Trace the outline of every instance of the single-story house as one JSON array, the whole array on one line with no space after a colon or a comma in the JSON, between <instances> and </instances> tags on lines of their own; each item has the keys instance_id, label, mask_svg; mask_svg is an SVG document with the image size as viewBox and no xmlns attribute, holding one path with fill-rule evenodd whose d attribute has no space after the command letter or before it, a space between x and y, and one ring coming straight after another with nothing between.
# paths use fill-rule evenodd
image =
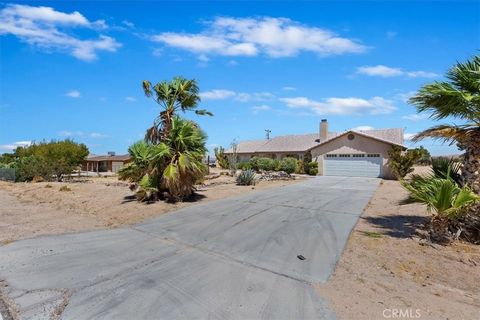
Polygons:
<instances>
[{"instance_id":1,"label":"single-story house","mask_svg":"<svg viewBox=\"0 0 480 320\"><path fill-rule=\"evenodd\" d=\"M112 172L116 173L120 168L131 160L131 158L129 154L123 155L117 155L116 156L114 152L110 152L106 155L89 155L82 165L82 171L105 172Z\"/></svg>"},{"instance_id":2,"label":"single-story house","mask_svg":"<svg viewBox=\"0 0 480 320\"><path fill-rule=\"evenodd\" d=\"M281 159L285 157L294 157L302 160L308 152L313 161L318 162L319 174L329 176L358 176L391 178L392 174L388 165L388 151L394 146L399 146L404 150L408 149L404 146L404 132L403 128L367 130L347 130L343 132L329 132L327 119L323 119L320 123L319 133L296 135L279 136L268 139L241 142L237 144L236 151L240 161L246 161L255 156L269 157L275 159ZM233 151L231 148L224 153L231 155Z\"/></svg>"}]
</instances>

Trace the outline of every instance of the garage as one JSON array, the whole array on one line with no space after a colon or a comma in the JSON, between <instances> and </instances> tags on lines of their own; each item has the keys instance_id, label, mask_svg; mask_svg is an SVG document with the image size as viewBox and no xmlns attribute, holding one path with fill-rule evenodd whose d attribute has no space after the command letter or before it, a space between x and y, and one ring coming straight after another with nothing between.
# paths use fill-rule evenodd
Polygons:
<instances>
[{"instance_id":1,"label":"garage","mask_svg":"<svg viewBox=\"0 0 480 320\"><path fill-rule=\"evenodd\" d=\"M329 176L341 176L364 177L381 177L382 173L383 159L380 154L326 154L323 162L324 164L324 175Z\"/></svg>"}]
</instances>

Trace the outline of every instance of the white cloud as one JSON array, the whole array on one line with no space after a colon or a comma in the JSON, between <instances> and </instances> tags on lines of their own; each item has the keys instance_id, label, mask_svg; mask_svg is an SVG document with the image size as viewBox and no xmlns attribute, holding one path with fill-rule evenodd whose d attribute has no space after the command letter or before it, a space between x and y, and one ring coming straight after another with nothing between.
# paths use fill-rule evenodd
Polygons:
<instances>
[{"instance_id":1,"label":"white cloud","mask_svg":"<svg viewBox=\"0 0 480 320\"><path fill-rule=\"evenodd\" d=\"M32 143L32 141L18 141L10 144L8 144L0 145L0 150L4 150L5 151L10 152L14 150L18 147L26 147L31 145Z\"/></svg>"},{"instance_id":2,"label":"white cloud","mask_svg":"<svg viewBox=\"0 0 480 320\"><path fill-rule=\"evenodd\" d=\"M365 99L353 97L343 98L337 98L335 97L324 99L320 101L311 100L305 97L295 97L291 98L282 98L279 100L286 103L289 108L300 108L307 109L314 112L319 115L336 115L369 114L375 115L380 114L387 114L396 110L391 100L388 100L381 97L374 97L370 99Z\"/></svg>"},{"instance_id":3,"label":"white cloud","mask_svg":"<svg viewBox=\"0 0 480 320\"><path fill-rule=\"evenodd\" d=\"M159 48L155 48L154 50L153 48L152 54L153 56L158 57L162 56L163 52L163 49Z\"/></svg>"},{"instance_id":4,"label":"white cloud","mask_svg":"<svg viewBox=\"0 0 480 320\"><path fill-rule=\"evenodd\" d=\"M65 95L72 98L79 98L81 97L81 93L77 90L72 90L68 92Z\"/></svg>"},{"instance_id":5,"label":"white cloud","mask_svg":"<svg viewBox=\"0 0 480 320\"><path fill-rule=\"evenodd\" d=\"M377 65L375 66L366 66L358 67L356 73L370 76L391 77L406 76L410 78L421 78L419 77L428 78L432 78L440 76L436 73L424 71L418 70L420 71L405 71L400 68L389 67L384 65Z\"/></svg>"},{"instance_id":6,"label":"white cloud","mask_svg":"<svg viewBox=\"0 0 480 320\"><path fill-rule=\"evenodd\" d=\"M391 77L399 76L403 74L402 70L398 68L393 68L382 65L378 65L376 66L366 66L358 67L357 69L357 73L362 74L364 74L370 76Z\"/></svg>"},{"instance_id":7,"label":"white cloud","mask_svg":"<svg viewBox=\"0 0 480 320\"><path fill-rule=\"evenodd\" d=\"M58 132L58 135L64 137L81 137L100 138L104 138L108 137L107 135L95 132L90 133L86 133L82 131L72 131L65 130Z\"/></svg>"},{"instance_id":8,"label":"white cloud","mask_svg":"<svg viewBox=\"0 0 480 320\"><path fill-rule=\"evenodd\" d=\"M286 86L282 88L282 90L289 91L295 91L296 89L295 87L287 86Z\"/></svg>"},{"instance_id":9,"label":"white cloud","mask_svg":"<svg viewBox=\"0 0 480 320\"><path fill-rule=\"evenodd\" d=\"M128 27L130 28L134 28L135 26L135 24L134 23L127 20L123 20L122 23L123 24Z\"/></svg>"},{"instance_id":10,"label":"white cloud","mask_svg":"<svg viewBox=\"0 0 480 320\"><path fill-rule=\"evenodd\" d=\"M208 91L204 92L201 92L200 95L201 99L206 100L222 100L230 98L236 95L235 91L220 89L216 89Z\"/></svg>"},{"instance_id":11,"label":"white cloud","mask_svg":"<svg viewBox=\"0 0 480 320\"><path fill-rule=\"evenodd\" d=\"M415 133L404 133L404 140L409 141L417 134Z\"/></svg>"},{"instance_id":12,"label":"white cloud","mask_svg":"<svg viewBox=\"0 0 480 320\"><path fill-rule=\"evenodd\" d=\"M292 20L285 18L262 17L258 18L240 18L218 17L207 23L207 27L202 33L184 33L166 32L158 34L152 37L152 41L161 42L168 46L186 50L197 54L231 56L255 56L263 54L273 58L297 56L300 52L312 52L322 56L338 55L348 53L363 53L367 48L356 40L341 37L329 30L306 26Z\"/></svg>"},{"instance_id":13,"label":"white cloud","mask_svg":"<svg viewBox=\"0 0 480 320\"><path fill-rule=\"evenodd\" d=\"M135 102L137 99L135 97L127 96L126 98L125 96L125 100L129 102Z\"/></svg>"},{"instance_id":14,"label":"white cloud","mask_svg":"<svg viewBox=\"0 0 480 320\"><path fill-rule=\"evenodd\" d=\"M259 106L255 106L250 109L252 109L254 114L257 114L262 111L268 111L273 109L270 106L266 105L257 105Z\"/></svg>"},{"instance_id":15,"label":"white cloud","mask_svg":"<svg viewBox=\"0 0 480 320\"><path fill-rule=\"evenodd\" d=\"M411 114L403 116L402 115L402 119L404 119L412 121L420 121L424 120L428 118L428 115L424 114Z\"/></svg>"},{"instance_id":16,"label":"white cloud","mask_svg":"<svg viewBox=\"0 0 480 320\"><path fill-rule=\"evenodd\" d=\"M231 90L221 89L216 89L208 91L202 92L201 91L200 96L203 100L223 100L232 98L236 101L240 102L259 101L265 101L274 99L275 95L269 92L258 92L252 93L236 92Z\"/></svg>"},{"instance_id":17,"label":"white cloud","mask_svg":"<svg viewBox=\"0 0 480 320\"><path fill-rule=\"evenodd\" d=\"M354 130L359 131L363 131L374 130L374 127L370 126L358 126L354 128L351 129Z\"/></svg>"},{"instance_id":18,"label":"white cloud","mask_svg":"<svg viewBox=\"0 0 480 320\"><path fill-rule=\"evenodd\" d=\"M66 29L71 28L86 28L95 30L104 29L107 27L104 20L90 21L79 12L67 13L57 11L50 7L45 7L41 6L37 7L25 5L12 4L5 7L0 11L0 35L14 35L22 41L28 44L49 52L53 50L67 52L80 60L89 61L97 59L97 51L105 51L114 52L122 45L113 38L100 34L97 39L91 40L84 40L67 33Z\"/></svg>"},{"instance_id":19,"label":"white cloud","mask_svg":"<svg viewBox=\"0 0 480 320\"><path fill-rule=\"evenodd\" d=\"M407 72L407 76L413 78L421 77L424 78L434 78L440 76L437 74L432 72L420 71L409 71L411 72Z\"/></svg>"},{"instance_id":20,"label":"white cloud","mask_svg":"<svg viewBox=\"0 0 480 320\"><path fill-rule=\"evenodd\" d=\"M88 135L92 138L104 138L108 137L107 135L95 132L93 132Z\"/></svg>"},{"instance_id":21,"label":"white cloud","mask_svg":"<svg viewBox=\"0 0 480 320\"><path fill-rule=\"evenodd\" d=\"M269 92L257 92L255 93L237 93L235 97L235 100L240 102L259 101L264 101L271 100L275 98L275 95Z\"/></svg>"}]
</instances>

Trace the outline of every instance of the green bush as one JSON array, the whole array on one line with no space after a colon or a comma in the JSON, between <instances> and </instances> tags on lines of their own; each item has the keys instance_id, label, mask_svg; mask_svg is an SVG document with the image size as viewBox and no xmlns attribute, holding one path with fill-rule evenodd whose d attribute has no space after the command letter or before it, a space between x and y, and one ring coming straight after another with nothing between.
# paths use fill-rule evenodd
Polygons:
<instances>
[{"instance_id":1,"label":"green bush","mask_svg":"<svg viewBox=\"0 0 480 320\"><path fill-rule=\"evenodd\" d=\"M22 157L15 162L16 176L16 180L21 182L26 181L32 181L34 177L41 177L46 180L51 180L52 172L47 166L46 162L34 155Z\"/></svg>"},{"instance_id":2,"label":"green bush","mask_svg":"<svg viewBox=\"0 0 480 320\"><path fill-rule=\"evenodd\" d=\"M302 160L298 160L295 168L295 173L300 174L306 173L305 172L305 162Z\"/></svg>"},{"instance_id":3,"label":"green bush","mask_svg":"<svg viewBox=\"0 0 480 320\"><path fill-rule=\"evenodd\" d=\"M273 162L274 171L278 171L281 170L281 162L280 160L274 159Z\"/></svg>"},{"instance_id":4,"label":"green bush","mask_svg":"<svg viewBox=\"0 0 480 320\"><path fill-rule=\"evenodd\" d=\"M219 146L221 147L215 148L214 147L214 151L216 159L217 164L219 165L221 169L228 169L229 167L229 162L227 156L224 152L225 151L223 147Z\"/></svg>"},{"instance_id":5,"label":"green bush","mask_svg":"<svg viewBox=\"0 0 480 320\"><path fill-rule=\"evenodd\" d=\"M307 164L306 167L305 173L309 175L313 175L314 176L318 174L318 163L313 161Z\"/></svg>"},{"instance_id":6,"label":"green bush","mask_svg":"<svg viewBox=\"0 0 480 320\"><path fill-rule=\"evenodd\" d=\"M237 165L237 169L244 170L248 170L252 169L252 166L249 161L244 161L246 162L241 162Z\"/></svg>"},{"instance_id":7,"label":"green bush","mask_svg":"<svg viewBox=\"0 0 480 320\"><path fill-rule=\"evenodd\" d=\"M256 171L261 171L259 170L268 171L272 171L276 169L277 162L270 158L264 157L254 157L250 159L250 164L252 169Z\"/></svg>"},{"instance_id":8,"label":"green bush","mask_svg":"<svg viewBox=\"0 0 480 320\"><path fill-rule=\"evenodd\" d=\"M245 170L243 171L237 176L236 181L237 185L255 185L256 183L256 174L254 170L248 169L250 170Z\"/></svg>"},{"instance_id":9,"label":"green bush","mask_svg":"<svg viewBox=\"0 0 480 320\"><path fill-rule=\"evenodd\" d=\"M405 152L403 152L402 148L397 146L393 146L388 152L389 158L389 166L392 172L396 179L401 179L405 177L409 173L413 172L413 166L421 157L421 152L417 149L410 149Z\"/></svg>"},{"instance_id":10,"label":"green bush","mask_svg":"<svg viewBox=\"0 0 480 320\"><path fill-rule=\"evenodd\" d=\"M44 178L46 180L51 180L55 178L60 182L65 175L71 174L86 158L89 152L87 147L83 144L79 144L67 139L63 141L59 141L43 142L26 147L20 147L15 150L14 154L16 159L14 166L17 170L17 180L22 181L31 181L35 176Z\"/></svg>"},{"instance_id":11,"label":"green bush","mask_svg":"<svg viewBox=\"0 0 480 320\"><path fill-rule=\"evenodd\" d=\"M289 174L294 173L296 170L298 162L298 160L294 158L290 157L287 157L283 159L282 160L280 163L279 169Z\"/></svg>"}]
</instances>

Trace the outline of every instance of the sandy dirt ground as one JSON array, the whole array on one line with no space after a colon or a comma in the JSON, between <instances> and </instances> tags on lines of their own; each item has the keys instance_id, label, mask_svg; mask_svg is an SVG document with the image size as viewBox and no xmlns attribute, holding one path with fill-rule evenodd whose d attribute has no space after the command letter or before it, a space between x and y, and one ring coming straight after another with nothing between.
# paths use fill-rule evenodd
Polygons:
<instances>
[{"instance_id":1,"label":"sandy dirt ground","mask_svg":"<svg viewBox=\"0 0 480 320\"><path fill-rule=\"evenodd\" d=\"M480 247L460 242L449 246L432 245L421 239L422 231L416 229L428 220L429 215L425 207L419 204L402 204L408 195L397 181L383 181L353 231L335 271L328 283L316 285L317 292L328 301L337 314L338 319L390 319L395 318L436 319L480 319Z\"/></svg>"},{"instance_id":2,"label":"sandy dirt ground","mask_svg":"<svg viewBox=\"0 0 480 320\"><path fill-rule=\"evenodd\" d=\"M295 183L303 179L298 177L294 180L284 181L261 181L255 186L237 186L232 177L222 175L217 178L205 181L203 185L197 186L197 193L196 200L189 202L167 203L159 201L151 204L138 203L125 182L118 181L116 177L96 177L80 178L73 182L10 183L0 181L0 244L4 244L20 239L49 234L56 234L74 232L104 228L113 228L141 222L146 219L183 207L267 188ZM67 186L71 191L59 191L63 186Z\"/></svg>"}]
</instances>

